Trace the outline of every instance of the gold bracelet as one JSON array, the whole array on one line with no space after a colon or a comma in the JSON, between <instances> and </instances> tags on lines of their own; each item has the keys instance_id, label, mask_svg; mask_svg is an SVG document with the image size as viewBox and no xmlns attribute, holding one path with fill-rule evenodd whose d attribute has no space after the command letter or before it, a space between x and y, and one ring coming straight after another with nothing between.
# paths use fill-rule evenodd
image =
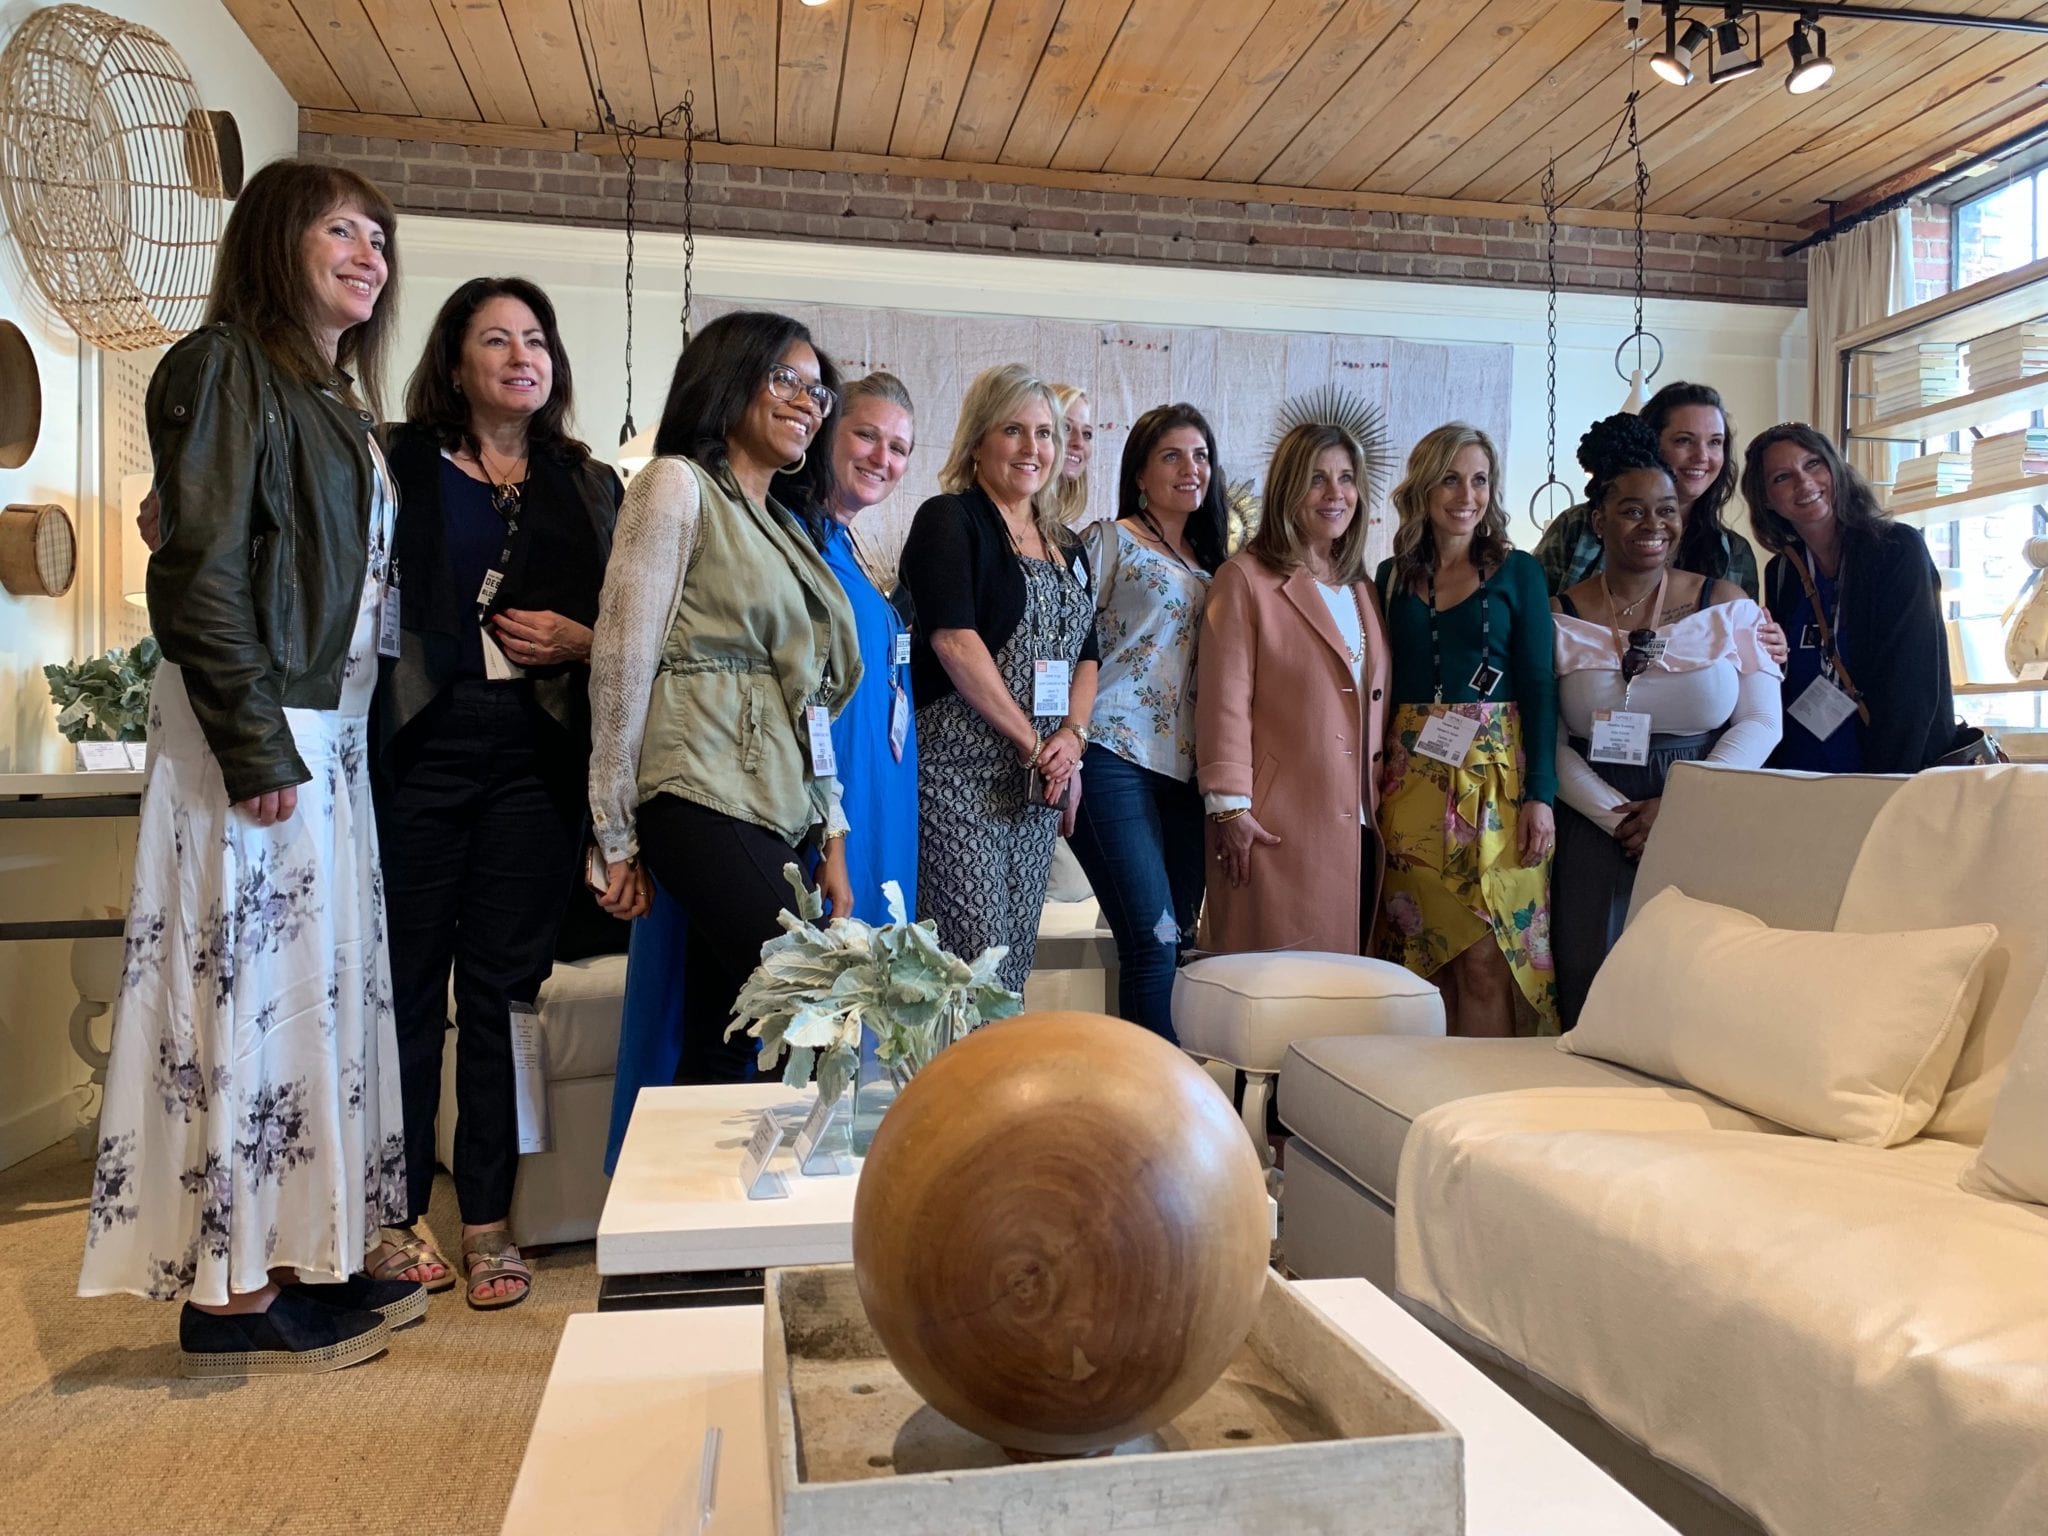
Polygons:
<instances>
[{"instance_id":1,"label":"gold bracelet","mask_svg":"<svg viewBox=\"0 0 2048 1536\"><path fill-rule=\"evenodd\" d=\"M1250 807L1239 807L1224 811L1211 814L1210 819L1219 825L1249 814Z\"/></svg>"},{"instance_id":2,"label":"gold bracelet","mask_svg":"<svg viewBox=\"0 0 2048 1536\"><path fill-rule=\"evenodd\" d=\"M1027 770L1035 769L1038 765L1046 747L1048 738L1041 738L1025 763Z\"/></svg>"}]
</instances>

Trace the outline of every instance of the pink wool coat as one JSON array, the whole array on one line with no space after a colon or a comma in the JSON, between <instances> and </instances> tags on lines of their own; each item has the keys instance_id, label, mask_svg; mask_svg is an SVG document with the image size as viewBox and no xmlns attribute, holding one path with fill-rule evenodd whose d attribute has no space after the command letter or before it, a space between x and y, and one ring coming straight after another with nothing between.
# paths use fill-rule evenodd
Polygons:
<instances>
[{"instance_id":1,"label":"pink wool coat","mask_svg":"<svg viewBox=\"0 0 2048 1536\"><path fill-rule=\"evenodd\" d=\"M1198 654L1197 779L1202 792L1251 796L1253 816L1281 842L1252 848L1248 884L1234 888L1216 863L1217 826L1209 824L1202 947L1215 951L1308 950L1360 953L1362 884L1375 916L1383 856L1362 882L1359 806L1376 816L1390 673L1389 649L1377 592L1368 580L1355 584L1367 649L1362 696L1344 642L1314 579L1303 569L1282 577L1248 550L1228 559L1211 582Z\"/></svg>"}]
</instances>

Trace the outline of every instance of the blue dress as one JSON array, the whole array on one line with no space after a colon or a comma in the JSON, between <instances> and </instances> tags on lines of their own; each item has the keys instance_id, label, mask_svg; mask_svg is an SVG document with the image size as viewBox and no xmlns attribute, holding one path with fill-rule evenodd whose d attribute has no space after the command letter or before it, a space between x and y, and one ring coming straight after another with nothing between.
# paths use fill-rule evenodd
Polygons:
<instances>
[{"instance_id":1,"label":"blue dress","mask_svg":"<svg viewBox=\"0 0 2048 1536\"><path fill-rule=\"evenodd\" d=\"M863 668L862 681L833 725L833 739L848 824L847 861L856 915L873 924L889 921L881 886L892 879L900 886L907 916L917 915L918 798L914 700L910 696L907 631L898 613L864 572L848 529L835 523L824 554L853 607ZM685 915L656 885L650 913L633 923L606 1166L611 1174L640 1088L672 1084L680 1057ZM901 693L904 736L900 759L891 743L891 722Z\"/></svg>"}]
</instances>

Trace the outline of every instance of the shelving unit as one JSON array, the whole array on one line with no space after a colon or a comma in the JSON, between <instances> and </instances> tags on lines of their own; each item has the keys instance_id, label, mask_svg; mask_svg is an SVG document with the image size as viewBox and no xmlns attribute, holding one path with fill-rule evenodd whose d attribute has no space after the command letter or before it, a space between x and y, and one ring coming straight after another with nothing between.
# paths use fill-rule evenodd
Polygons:
<instances>
[{"instance_id":1,"label":"shelving unit","mask_svg":"<svg viewBox=\"0 0 2048 1536\"><path fill-rule=\"evenodd\" d=\"M1871 401L1857 393L1858 361L1928 344L1959 346L2019 324L2048 317L2048 259L1960 288L1843 336L1836 345L1835 363L1842 383L1840 420L1836 424L1836 440L1921 444L2023 412L2048 409L2048 373L2014 379L1912 409L1877 417L1867 411ZM1888 516L1917 527L1979 517L2013 509L2048 507L2048 474L1980 484L1952 494L1896 503L1887 508ZM1960 682L1952 690L1959 699L2048 693L2048 681ZM2000 731L2000 736L2016 745L2024 740L2026 756L2038 759L2048 732Z\"/></svg>"}]
</instances>

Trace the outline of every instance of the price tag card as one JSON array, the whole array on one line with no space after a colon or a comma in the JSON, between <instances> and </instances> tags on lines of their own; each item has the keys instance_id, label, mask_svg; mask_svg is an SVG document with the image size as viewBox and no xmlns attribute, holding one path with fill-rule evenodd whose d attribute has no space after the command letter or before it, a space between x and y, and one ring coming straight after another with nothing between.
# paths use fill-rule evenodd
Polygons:
<instances>
[{"instance_id":1,"label":"price tag card","mask_svg":"<svg viewBox=\"0 0 2048 1536\"><path fill-rule=\"evenodd\" d=\"M897 666L904 666L910 662L911 638L908 632L899 632L894 639L893 663Z\"/></svg>"},{"instance_id":2,"label":"price tag card","mask_svg":"<svg viewBox=\"0 0 2048 1536\"><path fill-rule=\"evenodd\" d=\"M536 1009L528 1003L512 1002L510 1011L518 1148L521 1154L550 1152L551 1134L545 1067L545 1053Z\"/></svg>"},{"instance_id":3,"label":"price tag card","mask_svg":"<svg viewBox=\"0 0 2048 1536\"><path fill-rule=\"evenodd\" d=\"M131 770L140 771L147 767L147 742L133 742L124 744L127 758L127 765Z\"/></svg>"},{"instance_id":4,"label":"price tag card","mask_svg":"<svg viewBox=\"0 0 2048 1536\"><path fill-rule=\"evenodd\" d=\"M894 760L901 763L906 748L911 714L907 692L899 686L892 684L892 701L889 731L889 744Z\"/></svg>"},{"instance_id":5,"label":"price tag card","mask_svg":"<svg viewBox=\"0 0 2048 1536\"><path fill-rule=\"evenodd\" d=\"M395 659L400 655L401 645L400 617L401 609L401 597L399 587L389 584L384 591L379 606L377 633L377 651L380 656Z\"/></svg>"},{"instance_id":6,"label":"price tag card","mask_svg":"<svg viewBox=\"0 0 2048 1536\"><path fill-rule=\"evenodd\" d=\"M1647 762L1652 730L1652 716L1642 712L1597 710L1593 713L1589 757L1595 763L1612 763L1641 766Z\"/></svg>"},{"instance_id":7,"label":"price tag card","mask_svg":"<svg viewBox=\"0 0 2048 1536\"><path fill-rule=\"evenodd\" d=\"M1462 765L1480 728L1480 720L1469 716L1449 712L1431 715L1416 739L1415 750L1418 754L1455 767Z\"/></svg>"},{"instance_id":8,"label":"price tag card","mask_svg":"<svg viewBox=\"0 0 2048 1536\"><path fill-rule=\"evenodd\" d=\"M742 1155L740 1177L748 1199L787 1198L788 1190L781 1176L768 1170L768 1165L783 1140L785 1132L772 1114L763 1113L760 1117Z\"/></svg>"},{"instance_id":9,"label":"price tag card","mask_svg":"<svg viewBox=\"0 0 2048 1536\"><path fill-rule=\"evenodd\" d=\"M845 1175L851 1172L851 1160L834 1145L832 1135L838 1115L847 1098L843 1093L839 1098L829 1101L819 1098L797 1135L793 1147L800 1173L807 1176Z\"/></svg>"},{"instance_id":10,"label":"price tag card","mask_svg":"<svg viewBox=\"0 0 2048 1536\"><path fill-rule=\"evenodd\" d=\"M128 771L130 767L126 744L119 742L77 742L75 746L76 768L83 772Z\"/></svg>"},{"instance_id":11,"label":"price tag card","mask_svg":"<svg viewBox=\"0 0 2048 1536\"><path fill-rule=\"evenodd\" d=\"M1034 662L1033 714L1037 716L1064 716L1069 709L1071 667L1068 661L1038 657Z\"/></svg>"},{"instance_id":12,"label":"price tag card","mask_svg":"<svg viewBox=\"0 0 2048 1536\"><path fill-rule=\"evenodd\" d=\"M806 706L806 723L814 777L831 777L837 774L836 753L832 739L830 714L824 705Z\"/></svg>"},{"instance_id":13,"label":"price tag card","mask_svg":"<svg viewBox=\"0 0 2048 1536\"><path fill-rule=\"evenodd\" d=\"M2025 663L2019 670L2017 675L2019 681L2041 681L2048 680L2048 660Z\"/></svg>"},{"instance_id":14,"label":"price tag card","mask_svg":"<svg viewBox=\"0 0 2048 1536\"><path fill-rule=\"evenodd\" d=\"M1855 703L1844 691L1825 676L1816 678L1787 709L1787 713L1818 739L1827 740L1856 712Z\"/></svg>"}]
</instances>

